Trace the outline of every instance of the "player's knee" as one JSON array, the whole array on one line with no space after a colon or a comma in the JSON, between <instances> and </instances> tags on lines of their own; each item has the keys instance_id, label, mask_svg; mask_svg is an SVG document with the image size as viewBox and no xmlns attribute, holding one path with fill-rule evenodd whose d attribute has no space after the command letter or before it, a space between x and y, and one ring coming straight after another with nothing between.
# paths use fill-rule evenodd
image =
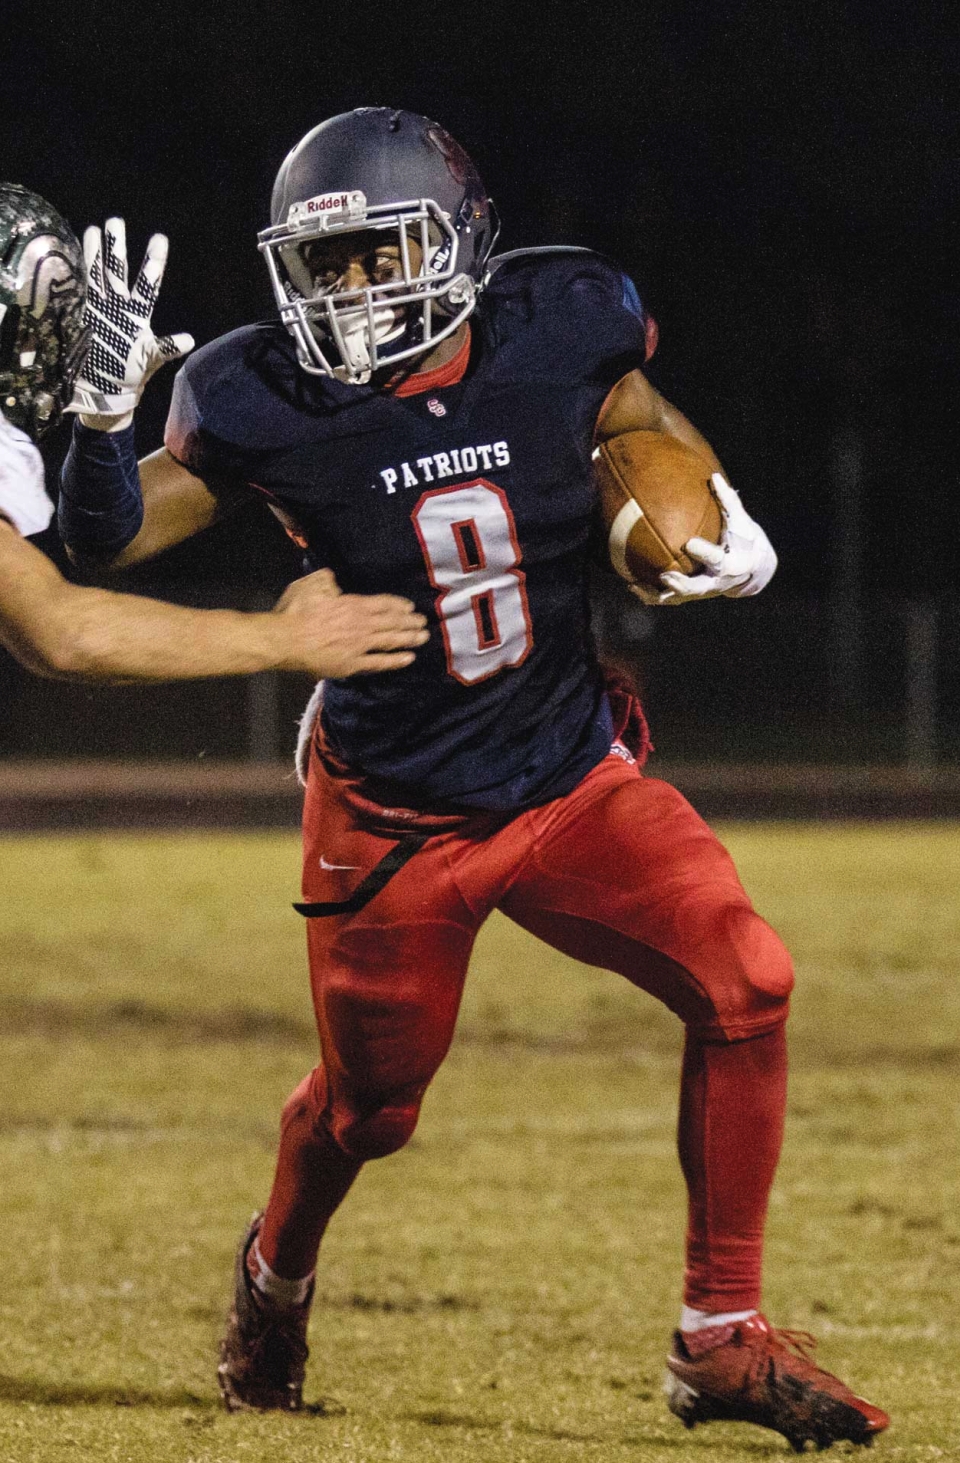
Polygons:
<instances>
[{"instance_id":1,"label":"player's knee","mask_svg":"<svg viewBox=\"0 0 960 1463\"><path fill-rule=\"evenodd\" d=\"M761 921L758 939L761 946L761 954L754 977L753 984L762 996L786 1006L794 985L794 972L792 958L781 938L765 921Z\"/></svg>"},{"instance_id":2,"label":"player's knee","mask_svg":"<svg viewBox=\"0 0 960 1463\"><path fill-rule=\"evenodd\" d=\"M705 1000L697 1003L693 1013L683 1015L689 1027L711 1033L711 1039L737 1040L778 1026L786 1020L794 977L791 957L779 936L749 905L724 905L714 912L704 949L708 954L700 968L694 971Z\"/></svg>"},{"instance_id":3,"label":"player's knee","mask_svg":"<svg viewBox=\"0 0 960 1463\"><path fill-rule=\"evenodd\" d=\"M741 1003L740 1019L747 1021L760 1020L770 1025L786 1020L794 979L792 958L782 940L766 921L751 911L737 914L733 933L742 973L740 987Z\"/></svg>"},{"instance_id":4,"label":"player's knee","mask_svg":"<svg viewBox=\"0 0 960 1463\"><path fill-rule=\"evenodd\" d=\"M412 1138L419 1116L420 1101L417 1097L385 1104L373 1113L362 1115L352 1113L334 1122L332 1129L337 1144L346 1154L363 1161L367 1161L388 1156L402 1148Z\"/></svg>"}]
</instances>

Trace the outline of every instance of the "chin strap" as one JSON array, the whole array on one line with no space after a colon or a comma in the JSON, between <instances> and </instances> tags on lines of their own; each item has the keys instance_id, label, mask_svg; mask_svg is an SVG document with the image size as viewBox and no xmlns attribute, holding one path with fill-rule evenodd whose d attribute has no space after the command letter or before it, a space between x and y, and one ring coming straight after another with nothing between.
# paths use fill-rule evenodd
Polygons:
<instances>
[{"instance_id":1,"label":"chin strap","mask_svg":"<svg viewBox=\"0 0 960 1463\"><path fill-rule=\"evenodd\" d=\"M365 384L370 379L372 372L366 329L366 317L357 322L357 329L347 330L341 325L345 346L349 349L355 345L354 357L342 365L334 368L334 375L348 383ZM405 319L383 334L376 337L376 346L398 345L402 348L419 343L418 334L411 322Z\"/></svg>"}]
</instances>

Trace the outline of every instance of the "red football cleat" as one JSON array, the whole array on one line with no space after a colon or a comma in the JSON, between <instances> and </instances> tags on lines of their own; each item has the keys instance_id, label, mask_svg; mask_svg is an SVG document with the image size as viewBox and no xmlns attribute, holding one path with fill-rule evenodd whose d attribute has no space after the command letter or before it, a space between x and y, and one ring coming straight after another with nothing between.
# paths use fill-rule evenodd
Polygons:
<instances>
[{"instance_id":1,"label":"red football cleat","mask_svg":"<svg viewBox=\"0 0 960 1463\"><path fill-rule=\"evenodd\" d=\"M796 1452L803 1452L808 1442L823 1450L841 1439L868 1446L889 1425L888 1415L851 1392L838 1378L814 1364L815 1339L804 1332L775 1330L761 1314L708 1332L687 1334L675 1332L665 1385L669 1408L688 1428L710 1420L745 1421L780 1432Z\"/></svg>"},{"instance_id":2,"label":"red football cleat","mask_svg":"<svg viewBox=\"0 0 960 1463\"><path fill-rule=\"evenodd\" d=\"M312 1292L303 1305L281 1309L264 1300L252 1289L247 1275L246 1255L261 1226L263 1215L257 1212L253 1217L239 1247L234 1275L234 1297L220 1349L218 1380L223 1401L227 1411L299 1411L302 1407L302 1390L308 1351L306 1338Z\"/></svg>"}]
</instances>

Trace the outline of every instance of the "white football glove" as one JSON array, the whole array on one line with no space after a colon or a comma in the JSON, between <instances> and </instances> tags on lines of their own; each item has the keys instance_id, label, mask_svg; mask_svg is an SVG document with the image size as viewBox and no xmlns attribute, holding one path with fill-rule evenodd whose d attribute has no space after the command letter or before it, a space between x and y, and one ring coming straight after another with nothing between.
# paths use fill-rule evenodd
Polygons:
<instances>
[{"instance_id":1,"label":"white football glove","mask_svg":"<svg viewBox=\"0 0 960 1463\"><path fill-rule=\"evenodd\" d=\"M88 277L88 294L84 321L92 327L92 342L68 410L80 414L84 425L98 430L115 431L128 427L147 381L165 363L185 356L195 345L189 333L156 337L150 324L168 254L168 240L163 234L153 234L132 291L128 286L127 250L124 220L112 217L106 221L103 237L99 228L91 225L84 233L84 255Z\"/></svg>"},{"instance_id":2,"label":"white football glove","mask_svg":"<svg viewBox=\"0 0 960 1463\"><path fill-rule=\"evenodd\" d=\"M768 584L777 567L777 556L765 532L746 512L738 494L717 471L710 479L721 508L723 527L719 544L700 538L692 538L684 546L689 556L703 565L703 573L687 575L677 572L665 572L661 577L662 591L641 585L631 586L631 591L647 605L674 605L721 596L736 598L756 595Z\"/></svg>"}]
</instances>

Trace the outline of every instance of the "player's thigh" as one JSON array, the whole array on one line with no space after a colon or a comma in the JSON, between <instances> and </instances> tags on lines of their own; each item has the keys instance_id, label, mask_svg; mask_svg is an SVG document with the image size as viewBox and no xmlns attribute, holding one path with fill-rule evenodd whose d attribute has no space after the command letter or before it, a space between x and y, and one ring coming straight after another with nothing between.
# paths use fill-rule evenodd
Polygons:
<instances>
[{"instance_id":1,"label":"player's thigh","mask_svg":"<svg viewBox=\"0 0 960 1463\"><path fill-rule=\"evenodd\" d=\"M440 918L415 918L385 893L374 901L380 908L330 920L309 920L308 945L312 991L324 1064L333 1080L344 1079L353 1088L386 1088L429 1081L443 1059L452 1039L475 931ZM390 893L400 896L409 877ZM391 908L397 916L383 918Z\"/></svg>"},{"instance_id":2,"label":"player's thigh","mask_svg":"<svg viewBox=\"0 0 960 1463\"><path fill-rule=\"evenodd\" d=\"M754 910L727 850L681 794L668 784L641 776L632 768L603 765L562 807L500 908L545 941L582 961L615 970L662 999L686 1021L728 1037L745 1036L782 1021L792 980L791 960L778 936Z\"/></svg>"},{"instance_id":3,"label":"player's thigh","mask_svg":"<svg viewBox=\"0 0 960 1463\"><path fill-rule=\"evenodd\" d=\"M308 948L312 991L324 1063L330 1082L358 1091L381 1091L428 1082L450 1046L477 923L463 903L449 875L443 838L429 839L404 861L405 841L376 836L358 826L350 811L328 795L308 809L304 827L303 895L307 905L326 907L346 902L347 910L308 916ZM357 909L348 904L373 877L375 890ZM387 858L400 864L378 888L377 870L388 871Z\"/></svg>"}]
</instances>

